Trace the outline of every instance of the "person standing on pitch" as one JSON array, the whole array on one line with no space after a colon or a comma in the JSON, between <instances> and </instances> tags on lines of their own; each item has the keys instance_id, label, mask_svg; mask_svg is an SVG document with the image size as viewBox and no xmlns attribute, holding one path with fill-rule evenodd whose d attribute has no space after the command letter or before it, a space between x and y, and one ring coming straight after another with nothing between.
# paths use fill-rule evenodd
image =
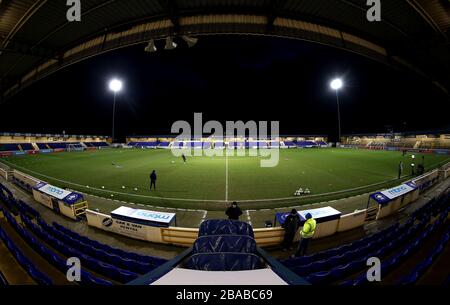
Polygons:
<instances>
[{"instance_id":1,"label":"person standing on pitch","mask_svg":"<svg viewBox=\"0 0 450 305\"><path fill-rule=\"evenodd\" d=\"M301 239L297 250L295 254L296 257L300 256L305 255L310 239L314 236L314 235L316 227L316 220L311 217L313 216L309 213L308 212L305 216L306 220L301 231Z\"/></svg>"},{"instance_id":2,"label":"person standing on pitch","mask_svg":"<svg viewBox=\"0 0 450 305\"><path fill-rule=\"evenodd\" d=\"M185 157L184 153L182 153L182 158L184 163L186 163L186 155Z\"/></svg>"},{"instance_id":3,"label":"person standing on pitch","mask_svg":"<svg viewBox=\"0 0 450 305\"><path fill-rule=\"evenodd\" d=\"M283 248L282 251L284 252L287 250L292 248L292 244L296 233L298 229L300 226L300 218L296 209L292 209L290 214L286 217L285 221L282 226L285 230L284 237L284 239L282 243Z\"/></svg>"},{"instance_id":4,"label":"person standing on pitch","mask_svg":"<svg viewBox=\"0 0 450 305\"><path fill-rule=\"evenodd\" d=\"M152 189L152 185L155 191L156 189L156 183L157 177L156 172L154 169L150 175L150 190Z\"/></svg>"},{"instance_id":5,"label":"person standing on pitch","mask_svg":"<svg viewBox=\"0 0 450 305\"><path fill-rule=\"evenodd\" d=\"M225 213L228 217L228 219L233 220L239 220L239 217L243 214L240 208L238 207L236 202L234 201L231 205L226 211Z\"/></svg>"}]
</instances>

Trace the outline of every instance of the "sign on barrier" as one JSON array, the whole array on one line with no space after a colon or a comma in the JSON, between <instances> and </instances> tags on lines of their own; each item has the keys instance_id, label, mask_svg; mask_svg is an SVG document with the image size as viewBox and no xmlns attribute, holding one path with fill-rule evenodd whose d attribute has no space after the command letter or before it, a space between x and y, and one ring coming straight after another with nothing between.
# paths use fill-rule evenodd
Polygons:
<instances>
[{"instance_id":1,"label":"sign on barrier","mask_svg":"<svg viewBox=\"0 0 450 305\"><path fill-rule=\"evenodd\" d=\"M123 206L111 212L111 218L126 221L132 223L136 223L151 226L164 227L168 227L175 219L176 213L170 213L151 211L147 210L135 209Z\"/></svg>"},{"instance_id":2,"label":"sign on barrier","mask_svg":"<svg viewBox=\"0 0 450 305\"><path fill-rule=\"evenodd\" d=\"M56 198L62 200L71 194L73 193L71 192L54 186L41 182L36 187L39 191Z\"/></svg>"}]
</instances>

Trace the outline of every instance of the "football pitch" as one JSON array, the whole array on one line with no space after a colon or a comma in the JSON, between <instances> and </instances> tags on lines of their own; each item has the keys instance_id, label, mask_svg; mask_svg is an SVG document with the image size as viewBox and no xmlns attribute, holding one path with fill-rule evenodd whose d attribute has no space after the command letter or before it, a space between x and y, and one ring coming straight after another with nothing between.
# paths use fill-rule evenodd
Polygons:
<instances>
[{"instance_id":1,"label":"football pitch","mask_svg":"<svg viewBox=\"0 0 450 305\"><path fill-rule=\"evenodd\" d=\"M224 208L224 203L236 200L245 208L270 208L340 198L398 184L398 165L401 160L404 164L403 178L407 178L411 173L412 154L404 156L399 152L324 148L320 149L285 149L279 151L279 161L276 167L260 167L260 160L266 157L254 156L237 156L235 151L230 151L224 156L189 156L186 163L179 157L175 157L170 150L158 149L109 149L92 151L45 154L12 157L2 160L8 165L35 177L56 185L103 197L150 205L211 210L220 210ZM426 154L425 159L425 169L430 170L449 160L448 156ZM157 189L149 191L149 173L154 169L157 173ZM309 189L311 194L302 196L293 196L298 188ZM415 154L415 163L421 162L421 154Z\"/></svg>"}]
</instances>

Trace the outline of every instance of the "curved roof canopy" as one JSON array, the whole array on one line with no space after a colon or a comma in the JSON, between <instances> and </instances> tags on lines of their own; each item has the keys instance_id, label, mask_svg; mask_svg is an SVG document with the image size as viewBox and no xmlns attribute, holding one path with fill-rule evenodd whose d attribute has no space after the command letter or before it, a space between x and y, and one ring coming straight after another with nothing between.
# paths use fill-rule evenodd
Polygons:
<instances>
[{"instance_id":1,"label":"curved roof canopy","mask_svg":"<svg viewBox=\"0 0 450 305\"><path fill-rule=\"evenodd\" d=\"M410 69L432 82L448 95L450 90L450 0L416 0L382 1L382 22L369 22L366 17L368 7L365 0L127 0L81 0L81 22L68 22L66 15L68 8L65 1L33 0L0 0L0 98L7 98L34 82L51 73L85 58L132 44L145 43L152 39L163 39L169 36L217 34L251 34L290 37L321 43L359 53L385 63Z\"/></svg>"}]
</instances>

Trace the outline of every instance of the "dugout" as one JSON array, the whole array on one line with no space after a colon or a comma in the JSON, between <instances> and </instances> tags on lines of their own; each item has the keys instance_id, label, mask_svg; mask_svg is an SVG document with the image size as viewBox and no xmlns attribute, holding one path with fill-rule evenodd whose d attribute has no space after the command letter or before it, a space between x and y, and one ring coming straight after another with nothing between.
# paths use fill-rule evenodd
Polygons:
<instances>
[{"instance_id":1,"label":"dugout","mask_svg":"<svg viewBox=\"0 0 450 305\"><path fill-rule=\"evenodd\" d=\"M418 198L419 194L419 189L414 182L408 182L401 185L382 191L374 193L370 195L368 200L367 207L368 207L374 204L378 205L377 219L385 217L397 211Z\"/></svg>"},{"instance_id":2,"label":"dugout","mask_svg":"<svg viewBox=\"0 0 450 305\"><path fill-rule=\"evenodd\" d=\"M84 200L84 198L82 194L62 189L43 182L39 182L36 186L32 188L33 195L34 199L43 205L53 210L58 214L64 215L72 219L76 219L82 215L84 215L88 207L88 202Z\"/></svg>"}]
</instances>

